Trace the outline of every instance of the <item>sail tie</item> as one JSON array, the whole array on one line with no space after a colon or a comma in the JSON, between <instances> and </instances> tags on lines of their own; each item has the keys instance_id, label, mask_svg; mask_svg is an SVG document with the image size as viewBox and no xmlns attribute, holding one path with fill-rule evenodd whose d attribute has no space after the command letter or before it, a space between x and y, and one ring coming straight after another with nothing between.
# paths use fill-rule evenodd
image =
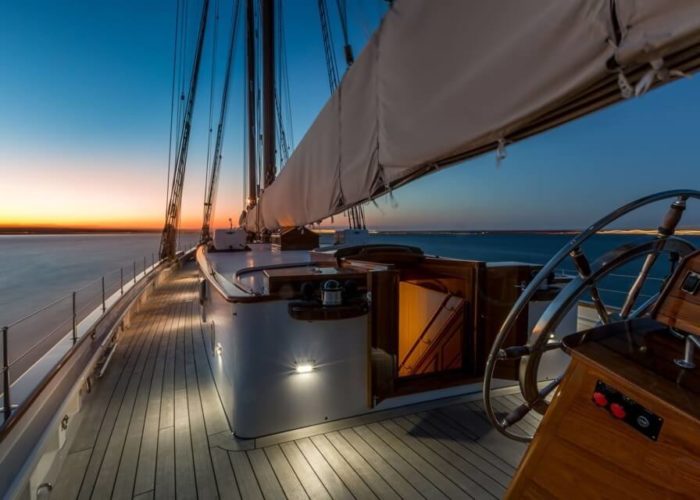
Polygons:
<instances>
[{"instance_id":1,"label":"sail tie","mask_svg":"<svg viewBox=\"0 0 700 500\"><path fill-rule=\"evenodd\" d=\"M505 138L500 138L497 143L496 158L496 165L498 169L507 157L507 151L506 147L508 143Z\"/></svg>"},{"instance_id":2,"label":"sail tie","mask_svg":"<svg viewBox=\"0 0 700 500\"><path fill-rule=\"evenodd\" d=\"M634 96L635 92L634 88L629 81L624 73L621 68L618 68L617 75L617 83L620 90L621 97L624 99L628 99Z\"/></svg>"},{"instance_id":3,"label":"sail tie","mask_svg":"<svg viewBox=\"0 0 700 500\"><path fill-rule=\"evenodd\" d=\"M677 69L669 70L664 64L664 60L661 58L651 61L650 64L651 68L644 74L635 87L634 91L634 95L638 97L646 93L655 81L666 81L673 77L680 78L689 78L690 76L682 71Z\"/></svg>"}]
</instances>

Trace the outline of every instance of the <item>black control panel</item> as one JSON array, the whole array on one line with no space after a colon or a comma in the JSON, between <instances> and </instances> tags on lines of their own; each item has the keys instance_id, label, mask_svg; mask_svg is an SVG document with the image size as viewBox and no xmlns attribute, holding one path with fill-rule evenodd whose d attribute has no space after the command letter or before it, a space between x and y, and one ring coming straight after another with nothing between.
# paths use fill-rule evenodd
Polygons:
<instances>
[{"instance_id":1,"label":"black control panel","mask_svg":"<svg viewBox=\"0 0 700 500\"><path fill-rule=\"evenodd\" d=\"M591 399L596 406L607 410L613 418L621 420L652 440L657 441L663 423L663 419L645 408L633 400L601 381L598 381Z\"/></svg>"}]
</instances>

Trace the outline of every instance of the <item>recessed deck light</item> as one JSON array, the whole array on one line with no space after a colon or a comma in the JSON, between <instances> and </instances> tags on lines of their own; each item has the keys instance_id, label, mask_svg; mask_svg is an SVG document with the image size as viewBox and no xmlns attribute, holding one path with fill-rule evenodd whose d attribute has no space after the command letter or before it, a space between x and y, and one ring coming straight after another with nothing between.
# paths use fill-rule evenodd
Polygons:
<instances>
[{"instance_id":1,"label":"recessed deck light","mask_svg":"<svg viewBox=\"0 0 700 500\"><path fill-rule=\"evenodd\" d=\"M314 370L314 366L313 362L303 362L301 363L297 363L295 367L295 371L299 374L308 373L312 372Z\"/></svg>"}]
</instances>

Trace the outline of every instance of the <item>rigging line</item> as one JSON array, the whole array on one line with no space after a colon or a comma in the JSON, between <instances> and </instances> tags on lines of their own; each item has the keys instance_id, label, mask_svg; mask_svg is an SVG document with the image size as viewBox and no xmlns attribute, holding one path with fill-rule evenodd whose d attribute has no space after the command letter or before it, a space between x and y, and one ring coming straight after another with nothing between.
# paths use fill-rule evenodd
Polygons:
<instances>
[{"instance_id":1,"label":"rigging line","mask_svg":"<svg viewBox=\"0 0 700 500\"><path fill-rule=\"evenodd\" d=\"M177 0L173 55L173 65L171 86L170 109L169 143L168 148L167 180L166 185L165 207L167 212L167 207L170 191L170 181L172 157L173 139L173 127L174 113L176 94L177 53L178 44L179 38L178 39L180 20L180 8L181 0Z\"/></svg>"},{"instance_id":2,"label":"rigging line","mask_svg":"<svg viewBox=\"0 0 700 500\"><path fill-rule=\"evenodd\" d=\"M181 137L182 131L182 117L184 106L184 83L185 49L184 49L187 30L187 4L188 0L182 0L181 3L179 45L179 54L178 59L179 63L178 72L178 82L177 113L176 128L175 133L177 138ZM179 144L175 143L174 147L178 148Z\"/></svg>"},{"instance_id":3,"label":"rigging line","mask_svg":"<svg viewBox=\"0 0 700 500\"><path fill-rule=\"evenodd\" d=\"M231 78L237 33L238 22L240 10L240 1L237 0L233 8L232 18L231 35L227 58L221 105L221 109L217 129L216 141L212 161L211 176L205 201L205 210L202 231L202 240L205 241L210 238L210 223L213 216L215 203L218 178L222 156L223 141L229 100L228 96L231 83Z\"/></svg>"},{"instance_id":4,"label":"rigging line","mask_svg":"<svg viewBox=\"0 0 700 500\"><path fill-rule=\"evenodd\" d=\"M344 44L344 53L348 69L354 63L354 56L352 47L349 41L349 37L347 19L347 9L346 0L336 0L340 21Z\"/></svg>"},{"instance_id":5,"label":"rigging line","mask_svg":"<svg viewBox=\"0 0 700 500\"><path fill-rule=\"evenodd\" d=\"M159 254L161 258L171 259L175 256L181 215L182 197L189 144L192 119L201 62L201 58L208 14L209 0L204 0L198 31L196 47L192 68L186 108L183 118L182 134L179 139L172 184L172 188L161 238Z\"/></svg>"},{"instance_id":6,"label":"rigging line","mask_svg":"<svg viewBox=\"0 0 700 500\"><path fill-rule=\"evenodd\" d=\"M282 62L282 73L281 77L282 81L283 89L286 93L286 99L282 102L286 104L285 109L287 117L287 123L289 142L290 147L293 149L295 143L294 138L292 114L290 89L288 73L288 57L286 49L286 40L285 25L282 21L281 26L281 34L280 38L284 41L284 45L280 55ZM282 7L280 4L280 12L279 16L282 20Z\"/></svg>"},{"instance_id":7,"label":"rigging line","mask_svg":"<svg viewBox=\"0 0 700 500\"><path fill-rule=\"evenodd\" d=\"M263 166L262 155L262 135L261 131L262 125L262 99L261 95L262 73L262 66L261 62L262 46L259 27L261 22L261 7L260 2L255 2L255 13L255 52L257 61L255 67L256 94L255 101L255 119L256 141L256 155L257 161L256 166L257 174L256 172L258 197L261 190L261 186L264 186Z\"/></svg>"},{"instance_id":8,"label":"rigging line","mask_svg":"<svg viewBox=\"0 0 700 500\"><path fill-rule=\"evenodd\" d=\"M331 94L334 92L338 85L338 74L337 63L335 57L335 51L333 45L331 29L328 16L328 9L326 0L317 0L324 48L324 53L326 61L326 66Z\"/></svg>"},{"instance_id":9,"label":"rigging line","mask_svg":"<svg viewBox=\"0 0 700 500\"><path fill-rule=\"evenodd\" d=\"M282 110L282 103L284 99L282 86L276 84L275 91L275 111L277 118L277 126L279 165L280 170L288 160L289 156L289 147L286 135L285 125ZM282 4L281 0L276 0L277 7L276 28L277 35L276 38L278 58L276 72L277 74L276 83L279 83L281 79L282 69L283 54L285 50L285 44L282 35Z\"/></svg>"},{"instance_id":10,"label":"rigging line","mask_svg":"<svg viewBox=\"0 0 700 500\"><path fill-rule=\"evenodd\" d=\"M210 82L209 109L208 131L207 140L207 149L205 169L205 177L204 192L206 197L207 187L209 183L210 168L211 162L211 153L213 126L215 78L216 74L217 45L218 35L218 24L220 8L220 0L215 0L214 24L212 50Z\"/></svg>"}]
</instances>

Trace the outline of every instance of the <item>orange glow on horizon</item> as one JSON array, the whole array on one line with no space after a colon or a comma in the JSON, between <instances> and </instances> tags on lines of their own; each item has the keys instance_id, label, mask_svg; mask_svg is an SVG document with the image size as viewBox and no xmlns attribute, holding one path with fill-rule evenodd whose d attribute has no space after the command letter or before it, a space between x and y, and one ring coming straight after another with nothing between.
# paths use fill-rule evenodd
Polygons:
<instances>
[{"instance_id":1,"label":"orange glow on horizon","mask_svg":"<svg viewBox=\"0 0 700 500\"><path fill-rule=\"evenodd\" d=\"M164 223L165 205L165 173L159 162L128 158L121 161L87 158L56 160L43 157L11 157L0 155L2 170L0 185L0 228L51 228L147 230L161 231ZM198 181L199 172L193 171L187 179L183 195L181 225L182 230L199 230L202 225L203 188ZM237 227L242 199L237 205L235 191L229 198L218 201L213 227L229 227L229 216Z\"/></svg>"}]
</instances>

